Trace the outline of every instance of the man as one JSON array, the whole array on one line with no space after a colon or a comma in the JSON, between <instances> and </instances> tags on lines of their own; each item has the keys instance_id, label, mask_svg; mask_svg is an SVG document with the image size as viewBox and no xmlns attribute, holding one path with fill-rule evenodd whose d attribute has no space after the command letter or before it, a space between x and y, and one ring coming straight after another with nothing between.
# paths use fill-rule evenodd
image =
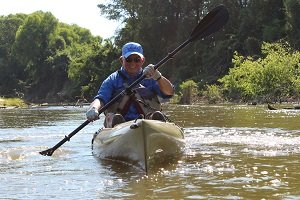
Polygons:
<instances>
[{"instance_id":1,"label":"man","mask_svg":"<svg viewBox=\"0 0 300 200\"><path fill-rule=\"evenodd\" d=\"M140 44L133 42L129 42L124 45L122 49L122 55L119 59L122 65L120 69L109 76L102 84L98 92L85 115L89 121L93 121L99 118L99 109L107 103L114 97L125 89L141 76L145 74L147 78L141 81L140 84L133 88L130 94L126 95L105 111L106 119L105 117L104 127L112 127L116 124L135 119L141 116L141 115L146 118L159 119L163 120L164 118L160 112L160 103L157 97L158 96L164 99L167 99L173 96L174 92L174 88L170 81L162 75L159 71L154 69L153 65L148 65L143 71L142 67L145 61L145 58L143 54L143 49Z\"/></svg>"}]
</instances>

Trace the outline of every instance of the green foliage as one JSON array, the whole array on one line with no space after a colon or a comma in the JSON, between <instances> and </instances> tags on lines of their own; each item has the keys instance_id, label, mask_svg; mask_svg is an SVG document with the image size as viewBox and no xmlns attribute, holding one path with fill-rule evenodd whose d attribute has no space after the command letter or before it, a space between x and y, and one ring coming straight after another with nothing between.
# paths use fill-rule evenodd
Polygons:
<instances>
[{"instance_id":1,"label":"green foliage","mask_svg":"<svg viewBox=\"0 0 300 200\"><path fill-rule=\"evenodd\" d=\"M81 46L82 53L84 52L81 57L77 57L77 59L72 60L69 66L69 72L68 70L69 77L72 81L77 89L76 90L80 92L75 95L89 99L93 97L98 89L101 83L108 75L114 71L119 67L119 63L118 58L120 54L115 47L111 41L107 40L100 44L96 41L92 46L94 47L90 49L90 46Z\"/></svg>"},{"instance_id":2,"label":"green foliage","mask_svg":"<svg viewBox=\"0 0 300 200\"><path fill-rule=\"evenodd\" d=\"M131 41L139 42L143 45L146 58L146 65L150 63L156 63L188 38L191 31L202 18L215 6L222 3L228 8L230 15L230 20L222 30L202 40L195 42L159 69L163 74L176 84L188 79L193 79L201 87L212 84L216 84L218 79L230 72L230 76L223 79L225 96L232 99L239 98L245 99L261 98L261 96L276 96L299 95L299 81L298 76L290 77L293 72L298 73L297 65L292 69L279 68L284 65L293 65L295 61L280 60L281 56L294 55L296 51L288 50L284 53L279 51L275 44L270 48L266 43L262 49L262 43L267 42L271 45L284 37L295 50L300 50L299 29L300 0L268 0L226 1L220 0L202 1L196 0L182 1L178 0L166 1L111 0L98 6L102 14L108 18L123 22L116 35L112 40L103 41L101 37L93 37L89 30L80 27L59 22L51 13L38 11L29 15L21 14L5 16L0 16L0 94L7 96L25 95L28 100L43 101L74 100L77 96L91 99L95 94L103 80L120 66L119 60L120 50L124 43ZM207 88L213 95L216 88ZM279 64L275 70L271 67Z\"/></svg>"},{"instance_id":3,"label":"green foliage","mask_svg":"<svg viewBox=\"0 0 300 200\"><path fill-rule=\"evenodd\" d=\"M11 15L7 17L0 17L0 61L0 95L13 96L20 95L24 96L31 101L41 101L55 99L54 101L74 100L76 97L81 98L91 98L98 89L99 85L110 72L116 68L116 58L118 58L120 52L115 47L112 42L108 40L103 42L101 37L96 37L92 36L89 30L80 27L76 25L69 25L59 22L51 13L38 11L29 15Z\"/></svg>"},{"instance_id":4,"label":"green foliage","mask_svg":"<svg viewBox=\"0 0 300 200\"><path fill-rule=\"evenodd\" d=\"M241 98L245 99L250 98L248 99L254 98L259 88L256 87L256 83L260 80L259 79L258 73L259 75L261 69L260 66L260 60L254 61L251 57L245 58L242 56L237 55L237 52L234 56L233 61L234 67L230 69L229 74L225 76L221 79L219 80L223 85L224 90L226 91L226 95L231 99L237 99Z\"/></svg>"},{"instance_id":5,"label":"green foliage","mask_svg":"<svg viewBox=\"0 0 300 200\"><path fill-rule=\"evenodd\" d=\"M0 106L11 107L9 106L24 107L26 106L26 103L24 102L25 101L19 98L0 98Z\"/></svg>"},{"instance_id":6,"label":"green foliage","mask_svg":"<svg viewBox=\"0 0 300 200\"><path fill-rule=\"evenodd\" d=\"M236 53L233 59L234 67L230 69L229 74L218 80L221 82L221 83L227 97L233 99L241 98L244 100L249 100L256 99L260 97L269 98L273 99L287 97L295 93L299 94L299 75L298 71L300 58L300 54L298 51L294 51L285 43L264 43L262 46L262 51L265 56L264 58L256 60L250 57L245 57L237 55Z\"/></svg>"},{"instance_id":7,"label":"green foliage","mask_svg":"<svg viewBox=\"0 0 300 200\"><path fill-rule=\"evenodd\" d=\"M147 63L156 63L187 38L194 27L197 23L207 12L207 5L211 8L213 7L212 2L209 6L205 2L196 0L186 1L149 1L115 0L107 3L98 5L102 12L109 17L107 18L120 20L124 22L123 28L119 30L119 34L115 39L116 45L120 48L125 43L129 41L134 41L139 42L143 45ZM181 56L186 59L180 59L174 58L174 61L167 62L164 68L160 69L164 75L172 79L180 81L188 79L198 74L200 74L198 69L194 70L202 65L195 55L202 52L202 49L209 49L202 46L201 48L195 47L195 49L186 49Z\"/></svg>"},{"instance_id":8,"label":"green foliage","mask_svg":"<svg viewBox=\"0 0 300 200\"><path fill-rule=\"evenodd\" d=\"M25 16L19 14L17 15L10 15L6 17L0 16L0 94L8 96L12 96L16 95L14 90L20 91L22 90L22 86L18 84L20 80L24 80L24 68L14 59L14 55L12 53L12 47L14 43L16 33L19 27L23 23Z\"/></svg>"},{"instance_id":9,"label":"green foliage","mask_svg":"<svg viewBox=\"0 0 300 200\"><path fill-rule=\"evenodd\" d=\"M58 23L57 19L50 13L36 12L27 17L19 28L16 34L16 37L13 49L17 59L20 64L24 66L25 70L28 74L26 82L29 94L37 91L39 95L38 98L45 98L48 92L51 88L53 83L52 79L48 78L52 75L52 71L47 62L48 56L53 56L53 52L49 49L51 41L54 37Z\"/></svg>"},{"instance_id":10,"label":"green foliage","mask_svg":"<svg viewBox=\"0 0 300 200\"><path fill-rule=\"evenodd\" d=\"M180 91L186 90L187 89L192 90L193 93L198 93L197 88L197 83L192 80L187 80L183 82L179 85Z\"/></svg>"},{"instance_id":11,"label":"green foliage","mask_svg":"<svg viewBox=\"0 0 300 200\"><path fill-rule=\"evenodd\" d=\"M223 97L222 99L222 92L220 87L216 85L206 85L206 89L207 90L203 91L203 95L208 101L208 103L213 104L218 103L216 102L222 101Z\"/></svg>"},{"instance_id":12,"label":"green foliage","mask_svg":"<svg viewBox=\"0 0 300 200\"><path fill-rule=\"evenodd\" d=\"M296 49L300 49L300 41L299 37L300 33L300 1L298 0L286 0L282 1L284 2L286 14L286 31L288 39L289 40L292 47Z\"/></svg>"},{"instance_id":13,"label":"green foliage","mask_svg":"<svg viewBox=\"0 0 300 200\"><path fill-rule=\"evenodd\" d=\"M180 99L181 97L180 103L185 104L191 104L193 95L198 95L198 88L196 83L192 80L188 80L183 82L179 85L180 91Z\"/></svg>"}]
</instances>

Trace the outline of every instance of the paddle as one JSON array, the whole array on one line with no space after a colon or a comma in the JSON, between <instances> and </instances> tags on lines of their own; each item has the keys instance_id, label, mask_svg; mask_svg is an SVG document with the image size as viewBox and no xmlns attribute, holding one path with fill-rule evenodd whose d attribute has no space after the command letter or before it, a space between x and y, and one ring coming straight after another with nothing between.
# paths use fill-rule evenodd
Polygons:
<instances>
[{"instance_id":1,"label":"paddle","mask_svg":"<svg viewBox=\"0 0 300 200\"><path fill-rule=\"evenodd\" d=\"M225 6L219 5L208 13L193 30L188 39L165 57L154 66L156 70L170 59L177 53L186 46L193 41L197 39L203 38L208 36L222 28L226 23L228 21L229 15L228 11ZM64 144L67 141L88 124L91 122L87 120L77 128L53 147L43 151L39 152L41 155L50 156L54 153L54 151ZM129 86L119 94L106 104L99 110L99 115L105 111L109 107L130 91L147 76L143 75L135 81Z\"/></svg>"}]
</instances>

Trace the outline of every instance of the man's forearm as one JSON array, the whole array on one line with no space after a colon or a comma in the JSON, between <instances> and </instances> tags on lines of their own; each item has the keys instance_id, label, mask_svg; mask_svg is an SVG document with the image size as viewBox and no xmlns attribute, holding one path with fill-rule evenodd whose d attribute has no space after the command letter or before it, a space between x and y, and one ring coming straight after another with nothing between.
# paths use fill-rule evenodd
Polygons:
<instances>
[{"instance_id":1,"label":"man's forearm","mask_svg":"<svg viewBox=\"0 0 300 200\"><path fill-rule=\"evenodd\" d=\"M161 91L166 95L172 95L174 94L174 90L172 85L170 81L163 76L160 76L162 77L158 80L157 81L159 85Z\"/></svg>"}]
</instances>

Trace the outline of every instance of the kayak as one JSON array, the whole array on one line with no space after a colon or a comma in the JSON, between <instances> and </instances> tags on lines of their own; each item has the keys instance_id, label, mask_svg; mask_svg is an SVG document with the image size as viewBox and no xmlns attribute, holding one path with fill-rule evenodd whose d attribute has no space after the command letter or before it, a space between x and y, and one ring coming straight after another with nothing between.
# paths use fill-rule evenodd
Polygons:
<instances>
[{"instance_id":1,"label":"kayak","mask_svg":"<svg viewBox=\"0 0 300 200\"><path fill-rule=\"evenodd\" d=\"M184 134L182 128L173 123L147 119L137 119L139 120L130 121L117 125L113 128L103 128L95 133L92 142L92 146L93 154L101 159L110 159L127 163L137 166L147 173L152 169L157 169L158 167L162 167L167 164L173 163L180 158L184 150L185 145L184 138Z\"/></svg>"}]
</instances>

